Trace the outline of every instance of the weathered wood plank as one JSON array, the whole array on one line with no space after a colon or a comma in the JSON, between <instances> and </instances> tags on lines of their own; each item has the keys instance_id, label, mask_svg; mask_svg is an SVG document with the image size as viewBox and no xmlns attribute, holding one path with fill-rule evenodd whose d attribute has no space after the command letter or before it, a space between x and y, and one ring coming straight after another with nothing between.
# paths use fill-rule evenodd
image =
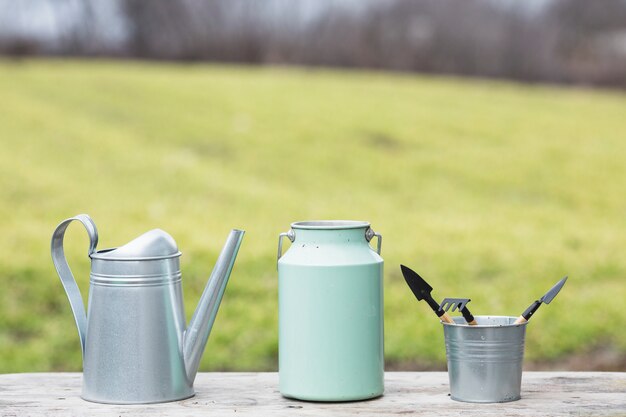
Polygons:
<instances>
[{"instance_id":1,"label":"weathered wood plank","mask_svg":"<svg viewBox=\"0 0 626 417\"><path fill-rule=\"evenodd\" d=\"M385 395L381 398L363 402L343 403L310 403L284 399L278 392L278 376L274 373L204 373L198 375L195 386L197 395L189 400L155 405L119 406L90 403L80 399L81 373L0 374L0 416L7 416L148 416L268 416L341 416L364 415L387 416L401 415L476 416L626 416L626 373L566 372L561 373L535 372L524 373L521 401L501 404L472 404L456 402L449 398L447 374L440 372L404 373L396 372L385 375Z\"/></svg>"}]
</instances>

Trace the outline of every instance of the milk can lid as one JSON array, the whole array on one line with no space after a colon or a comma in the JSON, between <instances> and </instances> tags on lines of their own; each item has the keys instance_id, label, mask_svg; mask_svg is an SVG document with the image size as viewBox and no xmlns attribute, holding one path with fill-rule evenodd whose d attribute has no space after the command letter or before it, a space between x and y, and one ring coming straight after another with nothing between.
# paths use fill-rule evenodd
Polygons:
<instances>
[{"instance_id":1,"label":"milk can lid","mask_svg":"<svg viewBox=\"0 0 626 417\"><path fill-rule=\"evenodd\" d=\"M176 242L168 233L160 229L153 229L143 234L124 245L117 248L96 253L94 257L105 259L124 259L157 258L176 256L180 255Z\"/></svg>"}]
</instances>

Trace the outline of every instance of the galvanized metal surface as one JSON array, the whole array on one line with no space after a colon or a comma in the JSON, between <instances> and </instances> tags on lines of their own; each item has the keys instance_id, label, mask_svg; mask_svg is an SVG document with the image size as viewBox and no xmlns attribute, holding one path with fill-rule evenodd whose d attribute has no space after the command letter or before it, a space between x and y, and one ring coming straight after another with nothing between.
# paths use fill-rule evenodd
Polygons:
<instances>
[{"instance_id":1,"label":"galvanized metal surface","mask_svg":"<svg viewBox=\"0 0 626 417\"><path fill-rule=\"evenodd\" d=\"M451 398L460 401L485 403L515 401L520 398L526 324L513 324L517 317L497 316L474 316L478 325L472 326L467 325L464 318L458 317L452 319L459 325L443 323L450 384Z\"/></svg>"},{"instance_id":2,"label":"galvanized metal surface","mask_svg":"<svg viewBox=\"0 0 626 417\"><path fill-rule=\"evenodd\" d=\"M121 247L96 252L97 234L93 221L86 215L80 215L61 223L54 233L52 241L52 256L59 275L68 294L79 330L83 349L84 373L82 397L88 401L122 404L152 403L177 400L194 396L193 384L199 362L212 326L244 232L235 229L231 232L214 268L213 272L188 328L186 328L179 261L181 255L173 238L159 228L148 232ZM78 220L87 228L91 241L89 253L92 261L87 315L85 315L82 300L63 254L63 234L72 220Z\"/></svg>"},{"instance_id":3,"label":"galvanized metal surface","mask_svg":"<svg viewBox=\"0 0 626 417\"><path fill-rule=\"evenodd\" d=\"M278 262L279 300L279 354L280 388L283 395L295 398L318 401L347 401L377 397L382 394L384 365L383 344L383 289L382 280L383 260L369 245L367 234L369 223L350 221L317 221L292 223L294 241Z\"/></svg>"},{"instance_id":4,"label":"galvanized metal surface","mask_svg":"<svg viewBox=\"0 0 626 417\"><path fill-rule=\"evenodd\" d=\"M87 322L87 318L80 290L73 276L64 254L63 241L65 233L69 225L74 221L79 221L85 227L89 237L90 243L87 254L90 256L95 252L98 241L98 234L96 226L90 217L85 214L81 214L65 220L59 224L53 234L51 242L51 253L54 265L66 292L77 327L82 352L84 353Z\"/></svg>"},{"instance_id":5,"label":"galvanized metal surface","mask_svg":"<svg viewBox=\"0 0 626 417\"><path fill-rule=\"evenodd\" d=\"M278 375L274 373L199 373L195 382L196 395L186 400L159 404L125 406L91 403L80 399L81 373L16 374L0 375L0 417L123 416L215 417L230 416L388 416L489 417L549 417L594 416L601 417L626 415L626 373L574 372L524 372L521 400L507 403L480 404L452 401L449 396L447 373L441 372L393 372L385 374L385 395L374 400L348 403L312 403L286 399L278 392Z\"/></svg>"}]
</instances>

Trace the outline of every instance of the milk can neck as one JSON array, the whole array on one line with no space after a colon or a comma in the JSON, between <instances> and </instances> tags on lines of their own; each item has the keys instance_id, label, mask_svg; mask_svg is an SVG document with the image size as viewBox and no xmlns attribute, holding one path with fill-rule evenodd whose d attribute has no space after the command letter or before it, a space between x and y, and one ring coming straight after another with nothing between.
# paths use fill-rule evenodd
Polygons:
<instances>
[{"instance_id":1,"label":"milk can neck","mask_svg":"<svg viewBox=\"0 0 626 417\"><path fill-rule=\"evenodd\" d=\"M366 235L366 231L369 227L369 224L365 222L301 222L292 224L292 228L295 234L295 243L367 243Z\"/></svg>"}]
</instances>

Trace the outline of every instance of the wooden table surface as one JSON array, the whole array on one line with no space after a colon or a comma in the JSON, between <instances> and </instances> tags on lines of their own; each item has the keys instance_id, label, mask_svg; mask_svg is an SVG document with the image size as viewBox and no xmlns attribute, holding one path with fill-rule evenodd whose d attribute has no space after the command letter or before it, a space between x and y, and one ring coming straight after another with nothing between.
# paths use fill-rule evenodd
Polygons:
<instances>
[{"instance_id":1,"label":"wooden table surface","mask_svg":"<svg viewBox=\"0 0 626 417\"><path fill-rule=\"evenodd\" d=\"M626 373L576 372L524 372L522 386L522 400L498 404L475 404L456 402L448 397L448 374L441 372L388 372L385 376L385 394L380 398L368 401L345 403L314 403L283 399L278 390L278 377L276 373L199 373L195 382L196 396L186 400L168 403L144 405L106 405L87 402L80 398L81 373L41 373L0 375L0 416L7 416L166 416L239 416L243 415L266 416L336 416L368 415L377 416L409 415L466 416L626 416Z\"/></svg>"}]
</instances>

